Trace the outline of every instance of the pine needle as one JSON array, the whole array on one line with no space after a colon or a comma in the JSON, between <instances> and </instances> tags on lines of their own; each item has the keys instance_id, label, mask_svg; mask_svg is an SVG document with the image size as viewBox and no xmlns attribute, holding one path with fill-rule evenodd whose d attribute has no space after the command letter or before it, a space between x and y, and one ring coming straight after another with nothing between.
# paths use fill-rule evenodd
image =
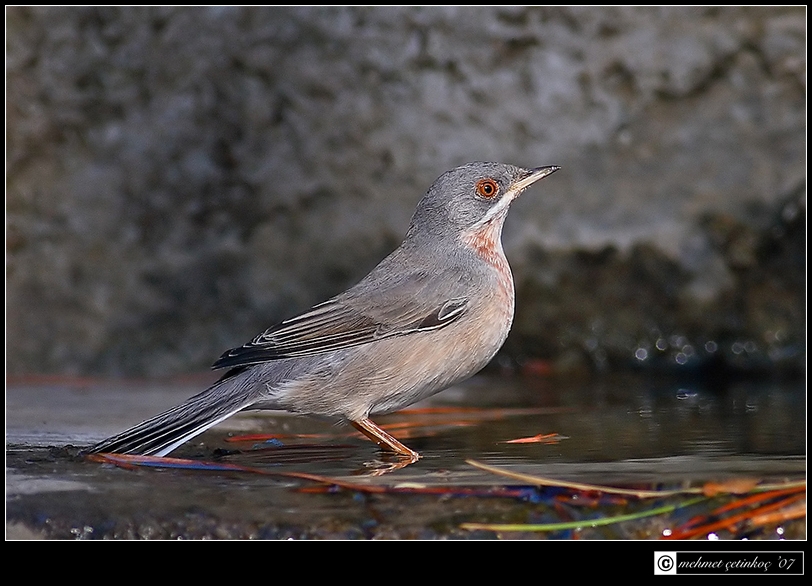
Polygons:
<instances>
[{"instance_id":1,"label":"pine needle","mask_svg":"<svg viewBox=\"0 0 812 586\"><path fill-rule=\"evenodd\" d=\"M699 497L679 503L663 506L640 512L599 518L557 523L537 524L502 524L466 523L461 525L461 529L472 530L513 531L526 531L530 532L555 531L602 526L649 517L672 512L680 508L686 507L707 500L707 497Z\"/></svg>"},{"instance_id":2,"label":"pine needle","mask_svg":"<svg viewBox=\"0 0 812 586\"><path fill-rule=\"evenodd\" d=\"M619 494L641 498L659 498L684 494L720 494L725 491L720 490L721 484L714 484L714 490L709 492L705 486L666 490L649 490L627 489L616 487L573 482L547 478L508 470L484 464L474 460L465 460L468 464L486 471L538 486L545 486L565 488L583 491L593 491L611 494ZM806 480L798 480L785 483L751 486L751 490L746 492L758 492L772 490L793 488L806 486ZM727 492L738 494L742 486L735 483L729 483Z\"/></svg>"}]
</instances>

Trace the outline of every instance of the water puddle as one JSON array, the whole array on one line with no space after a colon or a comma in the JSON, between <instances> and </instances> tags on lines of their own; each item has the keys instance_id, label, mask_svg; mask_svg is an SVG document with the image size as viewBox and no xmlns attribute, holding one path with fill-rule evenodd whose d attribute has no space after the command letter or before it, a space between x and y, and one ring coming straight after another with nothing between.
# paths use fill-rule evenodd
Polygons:
<instances>
[{"instance_id":1,"label":"water puddle","mask_svg":"<svg viewBox=\"0 0 812 586\"><path fill-rule=\"evenodd\" d=\"M672 489L745 478L775 483L806 478L806 400L803 382L750 381L714 387L637 377L614 377L569 381L530 377L481 377L449 390L407 412L376 418L376 422L424 457L403 468L350 427L286 414L249 412L225 421L170 456L220 465L219 470L119 465L90 461L79 455L79 449L176 403L199 390L201 381L129 383L110 381L10 383L7 388L6 483L7 533L52 538L477 538L512 537L518 534L465 529L466 524L517 522L582 516L581 510L571 511L573 494L560 506L561 496L475 466L472 462L519 474L579 483ZM655 523L650 520L579 531L579 538L657 538L674 517ZM800 520L769 525L749 538L805 538L805 516ZM602 501L598 511L605 515L646 507L641 501ZM570 531L532 533L532 537L571 538ZM314 477L333 479L335 484L319 482Z\"/></svg>"}]
</instances>

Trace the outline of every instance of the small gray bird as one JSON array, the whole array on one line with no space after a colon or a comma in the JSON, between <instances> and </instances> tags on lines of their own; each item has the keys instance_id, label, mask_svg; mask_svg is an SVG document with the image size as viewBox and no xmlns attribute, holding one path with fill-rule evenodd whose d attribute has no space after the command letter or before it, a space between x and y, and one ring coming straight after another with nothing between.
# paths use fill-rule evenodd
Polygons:
<instances>
[{"instance_id":1,"label":"small gray bird","mask_svg":"<svg viewBox=\"0 0 812 586\"><path fill-rule=\"evenodd\" d=\"M271 327L246 344L225 352L214 364L213 369L229 369L214 385L183 403L91 447L90 452L165 456L183 443L243 409L271 409L346 420L381 447L412 463L420 456L372 422L369 416L394 412L474 375L492 359L507 337L514 314L514 288L512 274L501 245L501 232L510 204L526 188L560 168L554 165L529 170L506 164L475 161L447 172L438 178L418 204L403 243L355 286L301 314Z\"/></svg>"}]
</instances>

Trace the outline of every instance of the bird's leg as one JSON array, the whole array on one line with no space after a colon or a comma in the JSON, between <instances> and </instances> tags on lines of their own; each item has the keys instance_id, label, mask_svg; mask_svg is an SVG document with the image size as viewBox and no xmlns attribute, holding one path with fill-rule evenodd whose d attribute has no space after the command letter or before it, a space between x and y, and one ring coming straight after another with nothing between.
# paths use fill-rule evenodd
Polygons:
<instances>
[{"instance_id":1,"label":"bird's leg","mask_svg":"<svg viewBox=\"0 0 812 586\"><path fill-rule=\"evenodd\" d=\"M420 457L420 455L403 444L385 431L369 419L365 418L359 421L351 421L352 425L381 448L395 453L395 454L409 458L411 462L416 462Z\"/></svg>"}]
</instances>

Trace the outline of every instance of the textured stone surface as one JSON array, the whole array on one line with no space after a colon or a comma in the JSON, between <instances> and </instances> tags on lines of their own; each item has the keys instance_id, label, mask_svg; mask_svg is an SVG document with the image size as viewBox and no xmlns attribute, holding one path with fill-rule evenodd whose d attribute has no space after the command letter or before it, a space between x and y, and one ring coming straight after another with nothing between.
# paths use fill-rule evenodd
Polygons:
<instances>
[{"instance_id":1,"label":"textured stone surface","mask_svg":"<svg viewBox=\"0 0 812 586\"><path fill-rule=\"evenodd\" d=\"M806 18L805 8L7 8L7 371L30 372L161 374L203 368L225 349L355 282L401 240L416 201L439 173L468 160L495 160L529 166L558 163L563 169L517 202L505 228L505 245L518 285L518 318L502 360L542 357L562 367L722 362L746 367L802 364L805 356Z\"/></svg>"}]
</instances>

